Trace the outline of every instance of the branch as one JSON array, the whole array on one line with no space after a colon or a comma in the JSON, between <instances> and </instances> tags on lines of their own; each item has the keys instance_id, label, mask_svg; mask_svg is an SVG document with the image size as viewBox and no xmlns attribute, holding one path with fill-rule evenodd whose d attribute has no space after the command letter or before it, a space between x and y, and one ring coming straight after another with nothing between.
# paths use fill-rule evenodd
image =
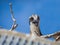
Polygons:
<instances>
[{"instance_id":1,"label":"branch","mask_svg":"<svg viewBox=\"0 0 60 45\"><path fill-rule=\"evenodd\" d=\"M16 23L16 18L15 20L14 15L12 9L12 3L9 3L10 7L11 16L13 21L13 24L10 30L12 31L13 30L19 25L17 24Z\"/></svg>"}]
</instances>

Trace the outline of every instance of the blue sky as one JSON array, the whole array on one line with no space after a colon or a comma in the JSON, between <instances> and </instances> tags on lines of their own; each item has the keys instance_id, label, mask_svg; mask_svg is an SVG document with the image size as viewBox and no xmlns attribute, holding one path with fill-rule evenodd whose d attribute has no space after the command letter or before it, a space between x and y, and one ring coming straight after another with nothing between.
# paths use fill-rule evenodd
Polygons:
<instances>
[{"instance_id":1,"label":"blue sky","mask_svg":"<svg viewBox=\"0 0 60 45\"><path fill-rule=\"evenodd\" d=\"M13 6L14 15L17 21L18 25L18 28L17 26L16 31L23 33L29 33L30 32L29 25L29 16L33 15L31 14L36 14L40 16L40 28L42 33L44 34L48 34L53 33L59 31L60 31L60 0L0 0L0 26L2 26L4 28L9 30L11 27L13 23L11 17L9 5L9 2L12 2Z\"/></svg>"}]
</instances>

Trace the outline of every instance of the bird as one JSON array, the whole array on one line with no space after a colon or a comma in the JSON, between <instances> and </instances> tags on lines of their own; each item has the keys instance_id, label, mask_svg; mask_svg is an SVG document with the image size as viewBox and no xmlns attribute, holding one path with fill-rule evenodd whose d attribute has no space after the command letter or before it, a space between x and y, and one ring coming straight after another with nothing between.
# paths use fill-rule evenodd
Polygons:
<instances>
[{"instance_id":1,"label":"bird","mask_svg":"<svg viewBox=\"0 0 60 45\"><path fill-rule=\"evenodd\" d=\"M30 29L30 34L32 37L36 37L36 36L40 37L42 34L39 26L40 24L40 18L37 14L33 14L33 15L29 17L29 21Z\"/></svg>"},{"instance_id":2,"label":"bird","mask_svg":"<svg viewBox=\"0 0 60 45\"><path fill-rule=\"evenodd\" d=\"M40 18L37 14L33 14L33 15L29 17L29 21L30 29L30 34L33 38L36 37L34 38L38 37L49 38L53 37L55 40L56 41L60 41L60 31L50 34L44 35L42 34L39 26L40 24Z\"/></svg>"}]
</instances>

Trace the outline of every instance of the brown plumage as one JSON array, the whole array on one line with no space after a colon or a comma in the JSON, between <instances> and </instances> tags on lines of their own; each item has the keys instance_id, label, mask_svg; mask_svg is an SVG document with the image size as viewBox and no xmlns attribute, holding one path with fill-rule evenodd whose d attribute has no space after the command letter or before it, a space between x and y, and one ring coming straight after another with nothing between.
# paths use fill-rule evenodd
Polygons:
<instances>
[{"instance_id":1,"label":"brown plumage","mask_svg":"<svg viewBox=\"0 0 60 45\"><path fill-rule=\"evenodd\" d=\"M55 39L55 41L60 41L60 31L58 32L57 32L50 34L49 34L41 37L46 38L51 38L51 37Z\"/></svg>"}]
</instances>

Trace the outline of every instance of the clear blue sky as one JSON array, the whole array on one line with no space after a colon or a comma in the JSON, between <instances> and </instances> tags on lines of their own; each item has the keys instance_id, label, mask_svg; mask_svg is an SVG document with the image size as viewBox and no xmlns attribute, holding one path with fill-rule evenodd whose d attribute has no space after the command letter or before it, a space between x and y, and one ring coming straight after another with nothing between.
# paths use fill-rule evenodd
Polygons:
<instances>
[{"instance_id":1,"label":"clear blue sky","mask_svg":"<svg viewBox=\"0 0 60 45\"><path fill-rule=\"evenodd\" d=\"M1 26L6 29L10 29L13 23L12 23L10 11L9 6L9 2L12 2L13 6L14 15L17 21L18 25L18 28L17 26L16 31L24 33L29 33L30 32L29 25L29 16L31 16L33 14L38 14L40 17L40 28L42 33L44 34L48 34L53 33L59 31L60 31L60 0L0 0L0 26Z\"/></svg>"}]
</instances>

